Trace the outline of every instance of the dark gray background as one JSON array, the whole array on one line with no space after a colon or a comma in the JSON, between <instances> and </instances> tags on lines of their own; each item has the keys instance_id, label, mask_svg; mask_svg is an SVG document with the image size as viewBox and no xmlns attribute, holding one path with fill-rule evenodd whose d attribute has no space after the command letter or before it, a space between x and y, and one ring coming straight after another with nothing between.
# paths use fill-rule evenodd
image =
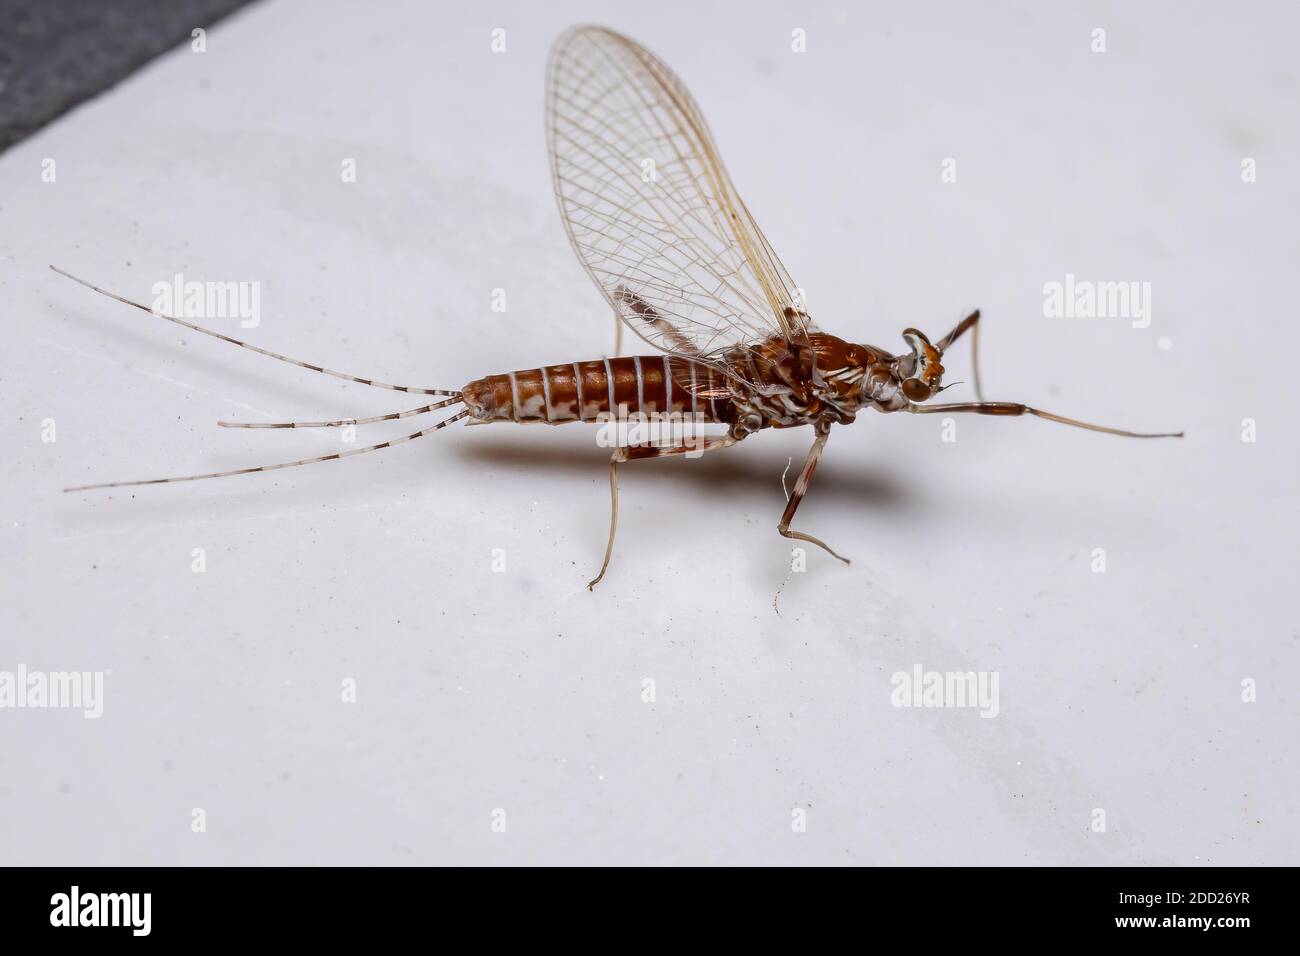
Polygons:
<instances>
[{"instance_id":1,"label":"dark gray background","mask_svg":"<svg viewBox=\"0 0 1300 956\"><path fill-rule=\"evenodd\" d=\"M107 88L165 50L189 38L194 27L208 27L250 0L61 0L0 0L0 152L21 140L73 106Z\"/></svg>"}]
</instances>

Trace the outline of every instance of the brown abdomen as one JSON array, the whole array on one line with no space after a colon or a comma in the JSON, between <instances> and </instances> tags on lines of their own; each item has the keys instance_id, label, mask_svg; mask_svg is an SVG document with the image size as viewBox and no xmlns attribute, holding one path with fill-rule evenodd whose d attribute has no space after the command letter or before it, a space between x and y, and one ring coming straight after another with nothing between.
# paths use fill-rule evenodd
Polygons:
<instances>
[{"instance_id":1,"label":"brown abdomen","mask_svg":"<svg viewBox=\"0 0 1300 956\"><path fill-rule=\"evenodd\" d=\"M578 421L593 422L624 405L629 413L699 415L707 422L727 421L731 408L724 381L713 368L675 356L659 355L614 358L522 370L475 380L461 389L473 422L507 421L558 424Z\"/></svg>"}]
</instances>

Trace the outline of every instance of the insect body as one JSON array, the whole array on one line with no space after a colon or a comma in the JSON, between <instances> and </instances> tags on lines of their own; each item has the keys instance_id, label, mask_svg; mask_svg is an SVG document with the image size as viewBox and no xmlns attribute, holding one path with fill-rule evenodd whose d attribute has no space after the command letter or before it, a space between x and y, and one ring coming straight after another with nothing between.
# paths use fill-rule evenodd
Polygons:
<instances>
[{"instance_id":1,"label":"insect body","mask_svg":"<svg viewBox=\"0 0 1300 956\"><path fill-rule=\"evenodd\" d=\"M580 27L564 35L553 48L547 79L547 132L554 186L563 223L580 261L614 312L619 339L624 325L660 351L650 354L568 363L487 376L456 390L396 385L343 373L274 353L171 316L153 314L184 327L316 372L381 388L440 397L417 408L368 418L318 422L220 423L228 427L285 428L340 426L411 417L461 405L449 418L398 439L310 459L209 474L87 486L72 490L192 480L279 469L366 453L425 436L454 422L594 422L624 411L726 424L726 434L617 448L610 459L611 521L604 561L590 588L600 581L609 566L617 525L619 463L726 448L763 429L811 426L815 438L777 527L782 535L818 545L847 563L824 542L790 527L834 426L852 424L860 411L1033 416L1089 430L1133 437L1176 437L1181 433L1138 433L1084 422L1016 403L984 401L978 366L978 311L972 312L934 343L918 329L904 329L902 353L849 342L817 328L803 306L803 296L735 190L698 107L684 85L661 61L635 42L603 27ZM932 403L942 387L944 353L969 331L977 401ZM148 313L146 306L106 293Z\"/></svg>"},{"instance_id":2,"label":"insect body","mask_svg":"<svg viewBox=\"0 0 1300 956\"><path fill-rule=\"evenodd\" d=\"M852 344L822 332L808 337L808 349L800 354L778 338L721 355L724 372L710 363L664 354L614 358L516 371L475 380L460 389L472 425L497 421L553 424L606 421L621 410L646 415L679 415L703 422L728 424L736 441L759 429L852 423L861 407L894 412L907 407L906 391L932 387L919 378L899 377L900 359L880 349ZM937 384L941 369L930 365L928 381Z\"/></svg>"},{"instance_id":3,"label":"insect body","mask_svg":"<svg viewBox=\"0 0 1300 956\"><path fill-rule=\"evenodd\" d=\"M732 412L726 380L708 365L693 364L683 380L694 387L679 386L672 364L678 361L665 353L580 362L493 375L468 383L461 391L471 424L498 422L562 424L573 422L599 423L617 415L621 409L630 414L692 416L694 421L731 422Z\"/></svg>"}]
</instances>

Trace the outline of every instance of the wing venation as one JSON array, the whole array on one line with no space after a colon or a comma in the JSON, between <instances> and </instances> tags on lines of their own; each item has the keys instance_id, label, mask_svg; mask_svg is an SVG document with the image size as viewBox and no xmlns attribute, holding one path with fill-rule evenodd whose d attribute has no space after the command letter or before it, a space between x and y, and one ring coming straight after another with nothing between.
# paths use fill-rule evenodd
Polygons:
<instances>
[{"instance_id":1,"label":"wing venation","mask_svg":"<svg viewBox=\"0 0 1300 956\"><path fill-rule=\"evenodd\" d=\"M700 111L685 86L660 60L630 39L600 27L580 27L559 38L552 52L547 82L547 125L554 185L564 224L576 253L600 291L629 328L658 348L699 359L779 335L791 342L804 340L810 327L799 292L731 183Z\"/></svg>"}]
</instances>

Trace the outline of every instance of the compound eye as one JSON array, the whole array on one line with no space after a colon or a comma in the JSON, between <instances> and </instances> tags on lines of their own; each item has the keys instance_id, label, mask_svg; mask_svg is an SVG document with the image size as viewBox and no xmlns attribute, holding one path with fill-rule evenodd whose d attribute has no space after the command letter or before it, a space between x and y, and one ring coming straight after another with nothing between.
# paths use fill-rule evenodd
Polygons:
<instances>
[{"instance_id":1,"label":"compound eye","mask_svg":"<svg viewBox=\"0 0 1300 956\"><path fill-rule=\"evenodd\" d=\"M912 402L924 402L931 396L931 392L930 388L918 379L910 378L902 382L901 388L905 396Z\"/></svg>"}]
</instances>

